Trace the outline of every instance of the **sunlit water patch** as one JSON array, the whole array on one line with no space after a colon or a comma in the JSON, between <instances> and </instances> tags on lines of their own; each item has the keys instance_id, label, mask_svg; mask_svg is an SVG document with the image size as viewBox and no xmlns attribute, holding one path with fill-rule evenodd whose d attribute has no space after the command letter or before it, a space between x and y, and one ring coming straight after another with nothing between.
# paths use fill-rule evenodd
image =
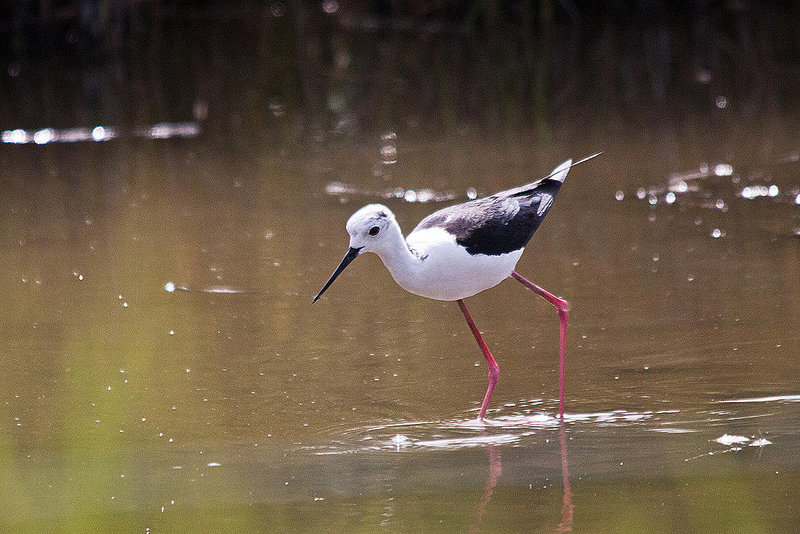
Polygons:
<instances>
[{"instance_id":1,"label":"sunlit water patch","mask_svg":"<svg viewBox=\"0 0 800 534\"><path fill-rule=\"evenodd\" d=\"M452 191L439 191L428 188L413 189L398 186L379 189L369 189L338 181L333 181L326 184L325 191L328 195L335 196L344 202L351 196L370 197L380 199L399 199L411 203L424 203L450 201L461 197ZM470 198L471 190L468 190L463 197L465 201Z\"/></svg>"},{"instance_id":2,"label":"sunlit water patch","mask_svg":"<svg viewBox=\"0 0 800 534\"><path fill-rule=\"evenodd\" d=\"M628 191L621 189L613 193L616 201L632 200L642 201L653 207L674 205L682 209L695 208L717 212L721 218L735 205L744 205L751 202L768 203L777 206L800 206L800 185L795 181L787 181L786 175L796 176L792 166L796 166L800 160L799 154L791 154L763 167L739 168L727 162L704 163L693 169L670 173L663 182L640 186ZM728 231L718 226L708 228L708 235L715 239L726 237ZM800 222L796 213L791 218L788 234L800 235ZM695 224L702 225L704 221L695 219ZM782 229L778 233L788 233Z\"/></svg>"},{"instance_id":3,"label":"sunlit water patch","mask_svg":"<svg viewBox=\"0 0 800 534\"><path fill-rule=\"evenodd\" d=\"M221 286L217 285L205 287L188 287L184 285L179 285L169 280L162 288L168 293L173 293L177 291L184 292L193 292L215 294L229 294L233 295L237 294L256 293L259 291L238 288L227 286Z\"/></svg>"},{"instance_id":4,"label":"sunlit water patch","mask_svg":"<svg viewBox=\"0 0 800 534\"><path fill-rule=\"evenodd\" d=\"M98 125L93 127L57 128L48 127L35 130L17 129L1 131L0 136L0 141L7 144L30 144L43 145L55 143L104 142L113 140L122 137L135 137L152 139L193 138L199 136L201 129L197 122L180 122L174 123L164 122L148 126L138 127L125 131L118 127Z\"/></svg>"}]
</instances>

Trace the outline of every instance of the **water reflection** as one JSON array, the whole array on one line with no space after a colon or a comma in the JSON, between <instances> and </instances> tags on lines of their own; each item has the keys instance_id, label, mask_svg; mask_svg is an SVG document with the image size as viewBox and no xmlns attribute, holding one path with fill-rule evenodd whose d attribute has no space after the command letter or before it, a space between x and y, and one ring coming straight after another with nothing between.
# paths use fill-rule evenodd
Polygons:
<instances>
[{"instance_id":1,"label":"water reflection","mask_svg":"<svg viewBox=\"0 0 800 534\"><path fill-rule=\"evenodd\" d=\"M800 205L800 186L794 174L797 159L793 153L763 165L740 166L736 168L731 164L723 162L712 164L704 163L693 169L667 174L666 181L636 188L634 194L629 195L623 190L617 190L614 194L615 200L620 201L630 198L646 201L653 210L663 205L678 209L680 213L693 208L717 211L727 215L723 217L714 217L715 221L705 225L708 236L715 240L729 236L728 226L740 226L751 212L743 211L745 203L751 203L773 211L781 218L780 227L772 231L784 235L800 235L800 228L796 223L798 213L787 210L787 206ZM694 225L701 225L705 222L697 216ZM654 222L656 215L651 212L648 221Z\"/></svg>"},{"instance_id":2,"label":"water reflection","mask_svg":"<svg viewBox=\"0 0 800 534\"><path fill-rule=\"evenodd\" d=\"M388 423L334 433L334 442L327 445L300 447L300 451L324 458L330 455L348 457L356 454L359 459L342 461L370 464L374 462L385 466L385 480L387 487L382 490L381 495L396 495L399 487L403 487L415 478L410 472L400 477L399 465L410 466L433 462L438 473L449 473L450 455L465 456L459 452L477 449L485 450L485 463L480 464L483 472L480 494L472 504L470 518L464 531L479 532L486 524L486 518L496 506L499 511L506 507L508 498L516 492L533 491L533 484L520 481L544 479L541 489L559 486L550 482L546 473L556 470L560 471L560 499L549 503L552 513L540 513L526 517L525 521L541 528L547 516L558 517L557 532L571 532L574 516L573 493L570 480L567 418L556 418L540 415L532 420L527 429L534 425L542 432L507 432L497 425L486 426L472 419L443 422L427 421ZM504 452L512 452L512 472L503 492L501 483L504 470L503 461ZM542 447L537 450L532 449L522 440L530 439L535 435ZM528 468L519 467L520 457ZM457 468L464 476L465 465ZM579 415L574 421L586 419Z\"/></svg>"},{"instance_id":3,"label":"water reflection","mask_svg":"<svg viewBox=\"0 0 800 534\"><path fill-rule=\"evenodd\" d=\"M388 132L381 135L380 156L384 165L391 165L397 163L397 135L393 132Z\"/></svg>"},{"instance_id":4,"label":"water reflection","mask_svg":"<svg viewBox=\"0 0 800 534\"><path fill-rule=\"evenodd\" d=\"M479 532L485 511L492 497L493 492L498 480L502 473L502 460L500 447L489 443L486 447L489 465L482 497L475 507L474 517L469 532L474 533Z\"/></svg>"},{"instance_id":5,"label":"water reflection","mask_svg":"<svg viewBox=\"0 0 800 534\"><path fill-rule=\"evenodd\" d=\"M571 532L573 523L574 507L572 500L572 492L570 481L565 421L562 415L558 423L558 434L563 493L561 511L561 520L556 528L556 532ZM502 473L502 459L500 446L491 443L486 445L486 449L489 463L483 494L475 509L474 519L469 532L479 532L486 509L492 497L499 478ZM533 524L537 523L535 518L530 518Z\"/></svg>"},{"instance_id":6,"label":"water reflection","mask_svg":"<svg viewBox=\"0 0 800 534\"><path fill-rule=\"evenodd\" d=\"M402 186L391 187L378 190L366 188L338 181L333 181L325 184L325 192L329 195L339 197L340 201L344 202L348 200L348 197L353 195L386 199L396 198L411 203L443 202L461 198L470 199L470 191L468 190L465 197L461 197L450 191L438 191L428 188L417 189L401 187Z\"/></svg>"},{"instance_id":7,"label":"water reflection","mask_svg":"<svg viewBox=\"0 0 800 534\"><path fill-rule=\"evenodd\" d=\"M227 286L221 286L217 285L208 287L194 287L190 288L183 285L177 285L173 282L169 281L164 286L164 290L168 293L172 293L176 291L189 292L216 294L228 294L232 295L248 293L258 293L261 291L244 289Z\"/></svg>"},{"instance_id":8,"label":"water reflection","mask_svg":"<svg viewBox=\"0 0 800 534\"><path fill-rule=\"evenodd\" d=\"M708 201L708 195L718 193L726 184L722 182L711 183L702 183L709 178L730 177L729 182L732 194L746 200L752 200L759 197L773 198L780 202L793 202L800 189L800 184L786 186L783 190L775 183L739 185L743 180L751 182L765 173L763 169L750 171L746 178L736 173L731 165L726 163L719 163L712 166L704 164L693 170L671 174L665 183L639 187L634 195L640 200L647 199L650 205L656 205L660 199L671 205L679 198L683 206L693 205L724 210L726 209L726 201L720 198ZM626 196L624 191L618 190L615 194L615 200L622 201ZM692 200L698 198L702 201Z\"/></svg>"},{"instance_id":9,"label":"water reflection","mask_svg":"<svg viewBox=\"0 0 800 534\"><path fill-rule=\"evenodd\" d=\"M567 447L566 442L566 432L563 414L559 419L559 428L558 432L561 458L563 493L562 514L561 521L557 528L557 532L568 532L572 530L574 507L572 501L572 490L570 484Z\"/></svg>"},{"instance_id":10,"label":"water reflection","mask_svg":"<svg viewBox=\"0 0 800 534\"><path fill-rule=\"evenodd\" d=\"M730 399L717 401L719 403L761 403L784 402L800 402L800 394L788 394L786 395L779 395L763 397L745 398Z\"/></svg>"},{"instance_id":11,"label":"water reflection","mask_svg":"<svg viewBox=\"0 0 800 534\"><path fill-rule=\"evenodd\" d=\"M123 135L120 128L109 126L96 126L92 128L82 127L61 129L47 128L36 130L26 130L22 129L6 130L0 133L0 141L7 144L30 144L43 145L55 143L103 142L117 139ZM124 136L152 139L189 138L197 137L201 131L199 123L191 122L165 123L167 122L144 127L136 127L125 133Z\"/></svg>"}]
</instances>

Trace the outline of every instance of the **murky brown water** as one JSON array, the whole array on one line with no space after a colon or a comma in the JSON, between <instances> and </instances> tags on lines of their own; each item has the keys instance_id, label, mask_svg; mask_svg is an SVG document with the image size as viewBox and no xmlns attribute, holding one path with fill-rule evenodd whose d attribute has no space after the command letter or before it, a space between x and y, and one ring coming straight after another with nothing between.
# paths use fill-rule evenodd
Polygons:
<instances>
[{"instance_id":1,"label":"murky brown water","mask_svg":"<svg viewBox=\"0 0 800 534\"><path fill-rule=\"evenodd\" d=\"M572 302L568 350L567 414L561 436L557 418L557 319L551 307L511 281L470 300L471 309L502 368L486 428L473 422L486 382L482 358L456 306L408 295L396 286L376 257L360 258L315 306L309 302L338 261L347 242L343 227L349 213L371 197L326 195L326 179L305 180L296 162L272 156L237 162L198 154L201 139L154 144L9 149L18 174L3 205L3 391L2 476L6 526L20 528L126 525L130 528L303 529L490 530L554 530L561 522L596 531L666 524L665 530L736 528L775 530L798 516L791 497L798 488L800 307L796 205L776 198L746 199L715 191L710 208L680 192L673 204L636 199L638 187L657 189L667 176L634 146L606 145L603 157L573 170L553 210L524 255L518 270ZM586 152L565 143L531 155L523 141L494 146L468 136L402 145L391 178L376 185L491 191L545 174L561 158ZM345 148L327 156L359 188L377 184ZM406 230L436 205L410 203L387 199ZM113 167L125 177L107 185L93 176L69 181L74 166ZM705 191L727 188L730 176L691 181ZM571 504L566 509L562 466L568 467ZM741 443L715 443L725 434L747 438ZM245 290L232 295L201 291L214 288ZM43 152L50 158L46 174L36 161ZM195 291L164 291L167 281Z\"/></svg>"},{"instance_id":2,"label":"murky brown water","mask_svg":"<svg viewBox=\"0 0 800 534\"><path fill-rule=\"evenodd\" d=\"M424 113L385 121L398 127L320 132L294 114L292 97L251 98L223 109L214 106L231 90L216 88L209 101L185 99L169 117L135 108L137 128L97 143L87 139L116 112L79 124L83 141L52 143L73 115L60 114L44 144L1 144L0 276L0 526L7 531L378 531L791 532L800 518L800 357L800 173L795 117L778 109L755 117L712 98L710 112L663 105L666 121L628 122L616 114L588 125L581 114L534 134L512 124L495 127L427 125ZM406 232L431 211L472 194L484 195L541 177L563 160L603 150L604 155L572 170L558 200L517 266L522 275L570 301L566 417L557 419L558 320L553 308L512 280L467 301L502 370L485 427L474 420L487 383L484 361L456 305L413 297L398 287L375 255L359 258L316 305L310 302L348 247L343 223L360 205L380 200L391 207ZM150 127L165 119L183 121L194 114L199 130L188 136L155 135ZM43 112L3 129L36 132L49 125Z\"/></svg>"}]
</instances>

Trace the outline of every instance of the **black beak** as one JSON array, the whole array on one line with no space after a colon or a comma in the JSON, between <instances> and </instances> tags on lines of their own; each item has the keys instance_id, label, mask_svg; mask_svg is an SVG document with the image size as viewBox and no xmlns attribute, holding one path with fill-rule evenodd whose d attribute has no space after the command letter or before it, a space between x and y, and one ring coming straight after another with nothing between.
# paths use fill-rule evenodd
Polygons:
<instances>
[{"instance_id":1,"label":"black beak","mask_svg":"<svg viewBox=\"0 0 800 534\"><path fill-rule=\"evenodd\" d=\"M351 246L339 265L320 291L313 300L312 303L316 302L340 274L359 254L363 247L355 248Z\"/></svg>"}]
</instances>

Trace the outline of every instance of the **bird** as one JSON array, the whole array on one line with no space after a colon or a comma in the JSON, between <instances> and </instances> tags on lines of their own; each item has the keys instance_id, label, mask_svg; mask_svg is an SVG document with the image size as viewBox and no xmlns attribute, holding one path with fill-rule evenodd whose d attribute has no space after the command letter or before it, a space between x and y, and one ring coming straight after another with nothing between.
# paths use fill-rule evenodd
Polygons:
<instances>
[{"instance_id":1,"label":"bird","mask_svg":"<svg viewBox=\"0 0 800 534\"><path fill-rule=\"evenodd\" d=\"M316 302L351 262L360 255L369 252L377 254L397 284L410 293L435 300L457 302L488 366L488 386L477 418L483 421L499 378L499 368L465 303L465 299L491 288L508 278L517 280L556 308L560 326L559 367L559 415L563 417L565 400L566 338L569 313L568 302L531 282L516 271L516 265L528 243L550 209L571 167L596 157L598 153L574 163L569 158L542 179L521 186L441 209L427 216L405 238L392 210L381 204L368 204L356 211L345 224L350 239L347 253L312 302Z\"/></svg>"}]
</instances>

